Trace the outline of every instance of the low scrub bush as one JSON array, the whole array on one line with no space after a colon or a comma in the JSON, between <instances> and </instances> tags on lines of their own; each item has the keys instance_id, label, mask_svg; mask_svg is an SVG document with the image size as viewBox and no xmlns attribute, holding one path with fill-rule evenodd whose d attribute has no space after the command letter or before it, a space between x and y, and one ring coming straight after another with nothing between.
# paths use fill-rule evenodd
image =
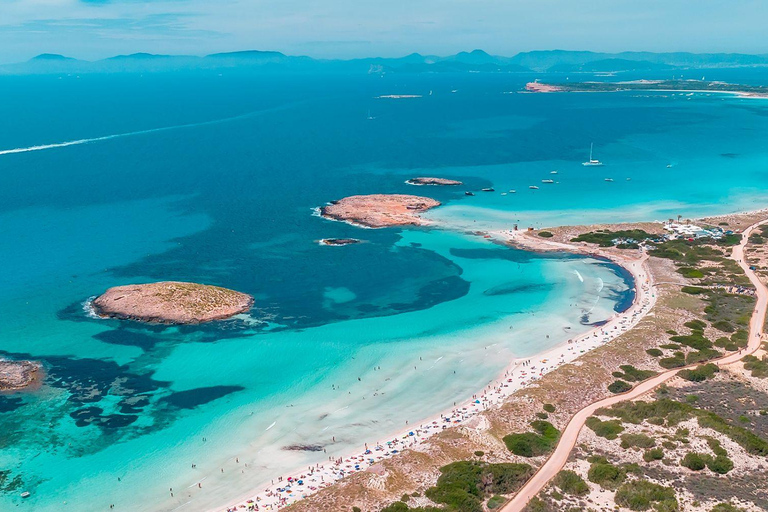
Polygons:
<instances>
[{"instance_id":1,"label":"low scrub bush","mask_svg":"<svg viewBox=\"0 0 768 512\"><path fill-rule=\"evenodd\" d=\"M591 464L588 474L589 481L597 484L606 489L615 490L623 483L626 478L626 471L625 469L607 462L597 462Z\"/></svg>"},{"instance_id":2,"label":"low scrub bush","mask_svg":"<svg viewBox=\"0 0 768 512\"><path fill-rule=\"evenodd\" d=\"M634 447L646 449L653 447L656 443L654 439L644 434L635 434L629 433L627 434L622 434L621 439L621 446L623 449L636 448Z\"/></svg>"},{"instance_id":3,"label":"low scrub bush","mask_svg":"<svg viewBox=\"0 0 768 512\"><path fill-rule=\"evenodd\" d=\"M636 480L622 485L617 491L615 497L616 504L634 511L644 511L653 508L658 511L673 511L678 510L678 505L674 489L670 487L663 486L644 480Z\"/></svg>"},{"instance_id":4,"label":"low scrub bush","mask_svg":"<svg viewBox=\"0 0 768 512\"><path fill-rule=\"evenodd\" d=\"M620 433L624 430L624 428L619 421L613 420L603 421L593 415L587 419L585 423L587 427L594 431L597 436L612 440L617 438Z\"/></svg>"},{"instance_id":5,"label":"low scrub bush","mask_svg":"<svg viewBox=\"0 0 768 512\"><path fill-rule=\"evenodd\" d=\"M557 487L566 495L582 496L589 493L589 487L582 477L573 471L569 470L561 470L556 476L553 483Z\"/></svg>"}]
</instances>

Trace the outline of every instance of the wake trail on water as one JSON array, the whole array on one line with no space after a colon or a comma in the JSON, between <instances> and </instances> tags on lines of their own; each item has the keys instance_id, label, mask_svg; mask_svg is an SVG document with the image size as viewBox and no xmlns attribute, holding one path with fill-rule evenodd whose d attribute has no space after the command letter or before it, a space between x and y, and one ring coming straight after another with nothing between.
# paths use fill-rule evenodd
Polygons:
<instances>
[{"instance_id":1,"label":"wake trail on water","mask_svg":"<svg viewBox=\"0 0 768 512\"><path fill-rule=\"evenodd\" d=\"M295 104L289 104L278 107L250 112L230 117L194 123L189 123L116 134L109 135L48 144L2 150L0 150L0 156L14 154L46 150L66 147L110 140L115 139L181 129L220 124L262 115L272 112L289 108Z\"/></svg>"}]
</instances>

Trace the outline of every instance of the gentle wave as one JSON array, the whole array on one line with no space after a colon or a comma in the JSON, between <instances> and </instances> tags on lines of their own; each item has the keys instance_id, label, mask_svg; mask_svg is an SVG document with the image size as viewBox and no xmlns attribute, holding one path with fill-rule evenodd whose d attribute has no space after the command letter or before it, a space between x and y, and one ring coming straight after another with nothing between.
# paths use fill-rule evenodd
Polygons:
<instances>
[{"instance_id":1,"label":"gentle wave","mask_svg":"<svg viewBox=\"0 0 768 512\"><path fill-rule=\"evenodd\" d=\"M84 312L88 317L96 319L103 319L97 314L92 302L96 299L96 296L92 296L82 303L82 308Z\"/></svg>"}]
</instances>

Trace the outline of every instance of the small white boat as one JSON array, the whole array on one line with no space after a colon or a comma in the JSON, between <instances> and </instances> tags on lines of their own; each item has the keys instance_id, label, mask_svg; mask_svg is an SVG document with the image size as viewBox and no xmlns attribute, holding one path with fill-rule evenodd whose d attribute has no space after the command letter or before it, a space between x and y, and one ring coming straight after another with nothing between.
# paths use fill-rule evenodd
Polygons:
<instances>
[{"instance_id":1,"label":"small white boat","mask_svg":"<svg viewBox=\"0 0 768 512\"><path fill-rule=\"evenodd\" d=\"M554 170L549 173L551 174L558 174L558 171L556 170Z\"/></svg>"},{"instance_id":2,"label":"small white boat","mask_svg":"<svg viewBox=\"0 0 768 512\"><path fill-rule=\"evenodd\" d=\"M20 498L28 498L31 494L30 492L24 491L26 492L22 492L20 496L22 497Z\"/></svg>"},{"instance_id":3,"label":"small white boat","mask_svg":"<svg viewBox=\"0 0 768 512\"><path fill-rule=\"evenodd\" d=\"M508 194L506 192L502 192L501 194L502 196L506 196Z\"/></svg>"},{"instance_id":4,"label":"small white boat","mask_svg":"<svg viewBox=\"0 0 768 512\"><path fill-rule=\"evenodd\" d=\"M612 182L615 181L611 178L605 178L604 181L608 182Z\"/></svg>"},{"instance_id":5,"label":"small white boat","mask_svg":"<svg viewBox=\"0 0 768 512\"><path fill-rule=\"evenodd\" d=\"M516 193L516 190L512 189L511 190L510 188L509 193Z\"/></svg>"},{"instance_id":6,"label":"small white boat","mask_svg":"<svg viewBox=\"0 0 768 512\"><path fill-rule=\"evenodd\" d=\"M490 187L481 189L483 192L493 192L496 190L492 187Z\"/></svg>"},{"instance_id":7,"label":"small white boat","mask_svg":"<svg viewBox=\"0 0 768 512\"><path fill-rule=\"evenodd\" d=\"M592 142L590 149L590 157L588 161L581 164L584 166L602 166L603 164L602 162L598 160L593 158L593 144Z\"/></svg>"},{"instance_id":8,"label":"small white boat","mask_svg":"<svg viewBox=\"0 0 768 512\"><path fill-rule=\"evenodd\" d=\"M631 181L631 178L629 177L625 179L627 180L625 181Z\"/></svg>"},{"instance_id":9,"label":"small white boat","mask_svg":"<svg viewBox=\"0 0 768 512\"><path fill-rule=\"evenodd\" d=\"M532 186L534 185L528 187L530 188L528 189L537 190L540 188L537 186Z\"/></svg>"},{"instance_id":10,"label":"small white boat","mask_svg":"<svg viewBox=\"0 0 768 512\"><path fill-rule=\"evenodd\" d=\"M672 164L668 164L667 163L666 168L672 168L673 166Z\"/></svg>"},{"instance_id":11,"label":"small white boat","mask_svg":"<svg viewBox=\"0 0 768 512\"><path fill-rule=\"evenodd\" d=\"M553 184L554 182L554 180L549 179L546 179L542 180L542 183L549 184Z\"/></svg>"}]
</instances>

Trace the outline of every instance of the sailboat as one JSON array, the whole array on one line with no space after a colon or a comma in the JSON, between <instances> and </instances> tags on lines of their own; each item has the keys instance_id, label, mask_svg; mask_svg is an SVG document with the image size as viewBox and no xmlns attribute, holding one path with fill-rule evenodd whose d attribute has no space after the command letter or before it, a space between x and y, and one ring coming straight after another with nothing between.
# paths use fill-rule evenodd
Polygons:
<instances>
[{"instance_id":1,"label":"sailboat","mask_svg":"<svg viewBox=\"0 0 768 512\"><path fill-rule=\"evenodd\" d=\"M376 118L371 115L371 112L369 108L368 113L367 120L373 120Z\"/></svg>"},{"instance_id":2,"label":"sailboat","mask_svg":"<svg viewBox=\"0 0 768 512\"><path fill-rule=\"evenodd\" d=\"M582 163L583 166L602 166L603 164L602 162L598 160L593 158L593 142L590 147L590 156L589 161L585 162Z\"/></svg>"}]
</instances>

